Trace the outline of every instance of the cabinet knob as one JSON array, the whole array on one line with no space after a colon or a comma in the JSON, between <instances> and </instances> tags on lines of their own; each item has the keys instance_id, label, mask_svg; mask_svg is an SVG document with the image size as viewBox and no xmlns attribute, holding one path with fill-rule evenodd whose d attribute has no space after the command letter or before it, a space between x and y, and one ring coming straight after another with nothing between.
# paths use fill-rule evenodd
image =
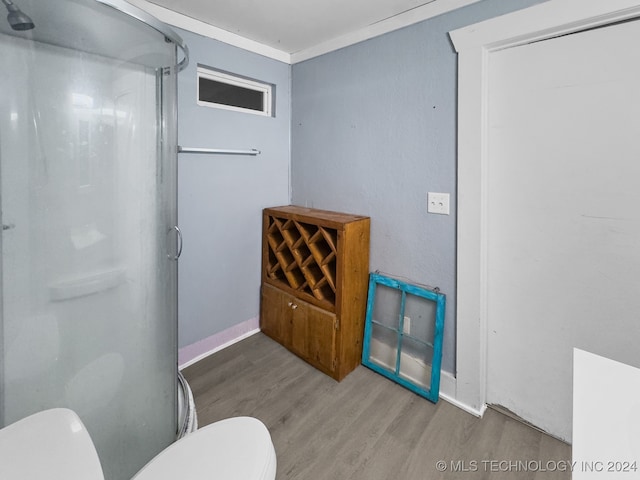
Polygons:
<instances>
[{"instance_id":1,"label":"cabinet knob","mask_svg":"<svg viewBox=\"0 0 640 480\"><path fill-rule=\"evenodd\" d=\"M296 304L294 304L290 307L294 310L298 308L298 305Z\"/></svg>"},{"instance_id":2,"label":"cabinet knob","mask_svg":"<svg viewBox=\"0 0 640 480\"><path fill-rule=\"evenodd\" d=\"M288 306L291 307L293 306L293 302L288 302Z\"/></svg>"}]
</instances>

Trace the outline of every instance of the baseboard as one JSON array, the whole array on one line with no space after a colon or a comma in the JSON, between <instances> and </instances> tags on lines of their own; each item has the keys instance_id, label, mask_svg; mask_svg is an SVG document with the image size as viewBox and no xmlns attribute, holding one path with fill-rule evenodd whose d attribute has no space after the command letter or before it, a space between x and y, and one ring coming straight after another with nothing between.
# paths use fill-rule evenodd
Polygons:
<instances>
[{"instance_id":1,"label":"baseboard","mask_svg":"<svg viewBox=\"0 0 640 480\"><path fill-rule=\"evenodd\" d=\"M471 407L461 402L456 398L457 386L457 381L454 375L445 371L441 371L440 375L439 398L477 417L482 417L486 409L486 405L480 410ZM387 367L393 369L396 361L396 352L395 348L375 339L370 340L370 351L372 355L376 357L377 361L387 365ZM420 384L418 378L430 378L430 372L431 366L421 362L402 352L402 364L409 366L405 373L410 377L416 379L417 383ZM428 388L428 385L420 385L422 388ZM388 365L387 362L392 362L392 365Z\"/></svg>"},{"instance_id":2,"label":"baseboard","mask_svg":"<svg viewBox=\"0 0 640 480\"><path fill-rule=\"evenodd\" d=\"M179 369L181 370L209 356L253 335L260 332L259 323L259 319L256 317L231 327L223 331L199 341L179 349L178 356L178 361Z\"/></svg>"},{"instance_id":3,"label":"baseboard","mask_svg":"<svg viewBox=\"0 0 640 480\"><path fill-rule=\"evenodd\" d=\"M236 325L224 331L182 348L179 351L179 369L181 370L209 356L255 334L260 332L259 323L259 319L256 317ZM456 399L457 381L455 375L442 370L440 378L439 398L477 417L482 417L488 406L483 405L481 409L477 409L463 403Z\"/></svg>"},{"instance_id":4,"label":"baseboard","mask_svg":"<svg viewBox=\"0 0 640 480\"><path fill-rule=\"evenodd\" d=\"M441 388L439 396L441 399L477 417L481 418L484 414L487 408L486 404L481 407L483 408L477 409L469 406L457 400L454 395L442 388L442 381L443 377L447 376L451 376L454 386L452 390L455 393L455 385L456 379L452 375L443 373L441 377Z\"/></svg>"}]
</instances>

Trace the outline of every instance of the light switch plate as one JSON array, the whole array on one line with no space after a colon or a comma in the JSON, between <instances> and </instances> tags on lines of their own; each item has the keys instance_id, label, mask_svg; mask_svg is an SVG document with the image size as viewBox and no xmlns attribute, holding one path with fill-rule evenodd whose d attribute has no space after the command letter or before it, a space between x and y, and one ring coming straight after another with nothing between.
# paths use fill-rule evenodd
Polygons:
<instances>
[{"instance_id":1,"label":"light switch plate","mask_svg":"<svg viewBox=\"0 0 640 480\"><path fill-rule=\"evenodd\" d=\"M428 213L441 214L445 215L449 215L450 211L450 193L443 193L427 192L427 209Z\"/></svg>"}]
</instances>

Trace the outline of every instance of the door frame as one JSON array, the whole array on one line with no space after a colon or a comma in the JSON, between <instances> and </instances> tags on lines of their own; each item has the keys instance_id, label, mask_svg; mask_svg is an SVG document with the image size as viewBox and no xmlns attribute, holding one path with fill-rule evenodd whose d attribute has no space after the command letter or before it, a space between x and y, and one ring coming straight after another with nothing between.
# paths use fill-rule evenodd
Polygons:
<instances>
[{"instance_id":1,"label":"door frame","mask_svg":"<svg viewBox=\"0 0 640 480\"><path fill-rule=\"evenodd\" d=\"M488 137L487 133L489 60L491 54L498 51L635 18L640 18L640 0L550 0L545 3L449 32L454 47L458 53L458 108L457 257L456 400L470 411L482 415L486 409L488 332L487 327L488 259L487 254L488 236L487 225Z\"/></svg>"}]
</instances>

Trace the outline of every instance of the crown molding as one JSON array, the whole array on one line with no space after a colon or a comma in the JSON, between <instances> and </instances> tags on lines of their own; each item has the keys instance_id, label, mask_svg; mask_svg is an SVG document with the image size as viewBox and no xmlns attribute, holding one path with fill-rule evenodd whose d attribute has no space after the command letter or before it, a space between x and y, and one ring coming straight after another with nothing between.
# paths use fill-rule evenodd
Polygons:
<instances>
[{"instance_id":1,"label":"crown molding","mask_svg":"<svg viewBox=\"0 0 640 480\"><path fill-rule=\"evenodd\" d=\"M173 26L255 53L289 64L294 64L394 31L477 2L481 0L435 0L407 11L372 24L351 33L326 41L314 46L292 53L280 50L252 40L160 6L145 0L128 0L128 2L154 16L158 19Z\"/></svg>"},{"instance_id":2,"label":"crown molding","mask_svg":"<svg viewBox=\"0 0 640 480\"><path fill-rule=\"evenodd\" d=\"M289 64L291 63L291 55L287 52L276 49L198 20L180 13L176 12L144 0L128 0L128 2L154 16L158 19L168 24L215 40Z\"/></svg>"},{"instance_id":3,"label":"crown molding","mask_svg":"<svg viewBox=\"0 0 640 480\"><path fill-rule=\"evenodd\" d=\"M433 1L386 19L367 26L351 33L326 41L314 46L291 54L291 63L295 64L351 45L409 26L466 6L482 0L440 0Z\"/></svg>"}]
</instances>

